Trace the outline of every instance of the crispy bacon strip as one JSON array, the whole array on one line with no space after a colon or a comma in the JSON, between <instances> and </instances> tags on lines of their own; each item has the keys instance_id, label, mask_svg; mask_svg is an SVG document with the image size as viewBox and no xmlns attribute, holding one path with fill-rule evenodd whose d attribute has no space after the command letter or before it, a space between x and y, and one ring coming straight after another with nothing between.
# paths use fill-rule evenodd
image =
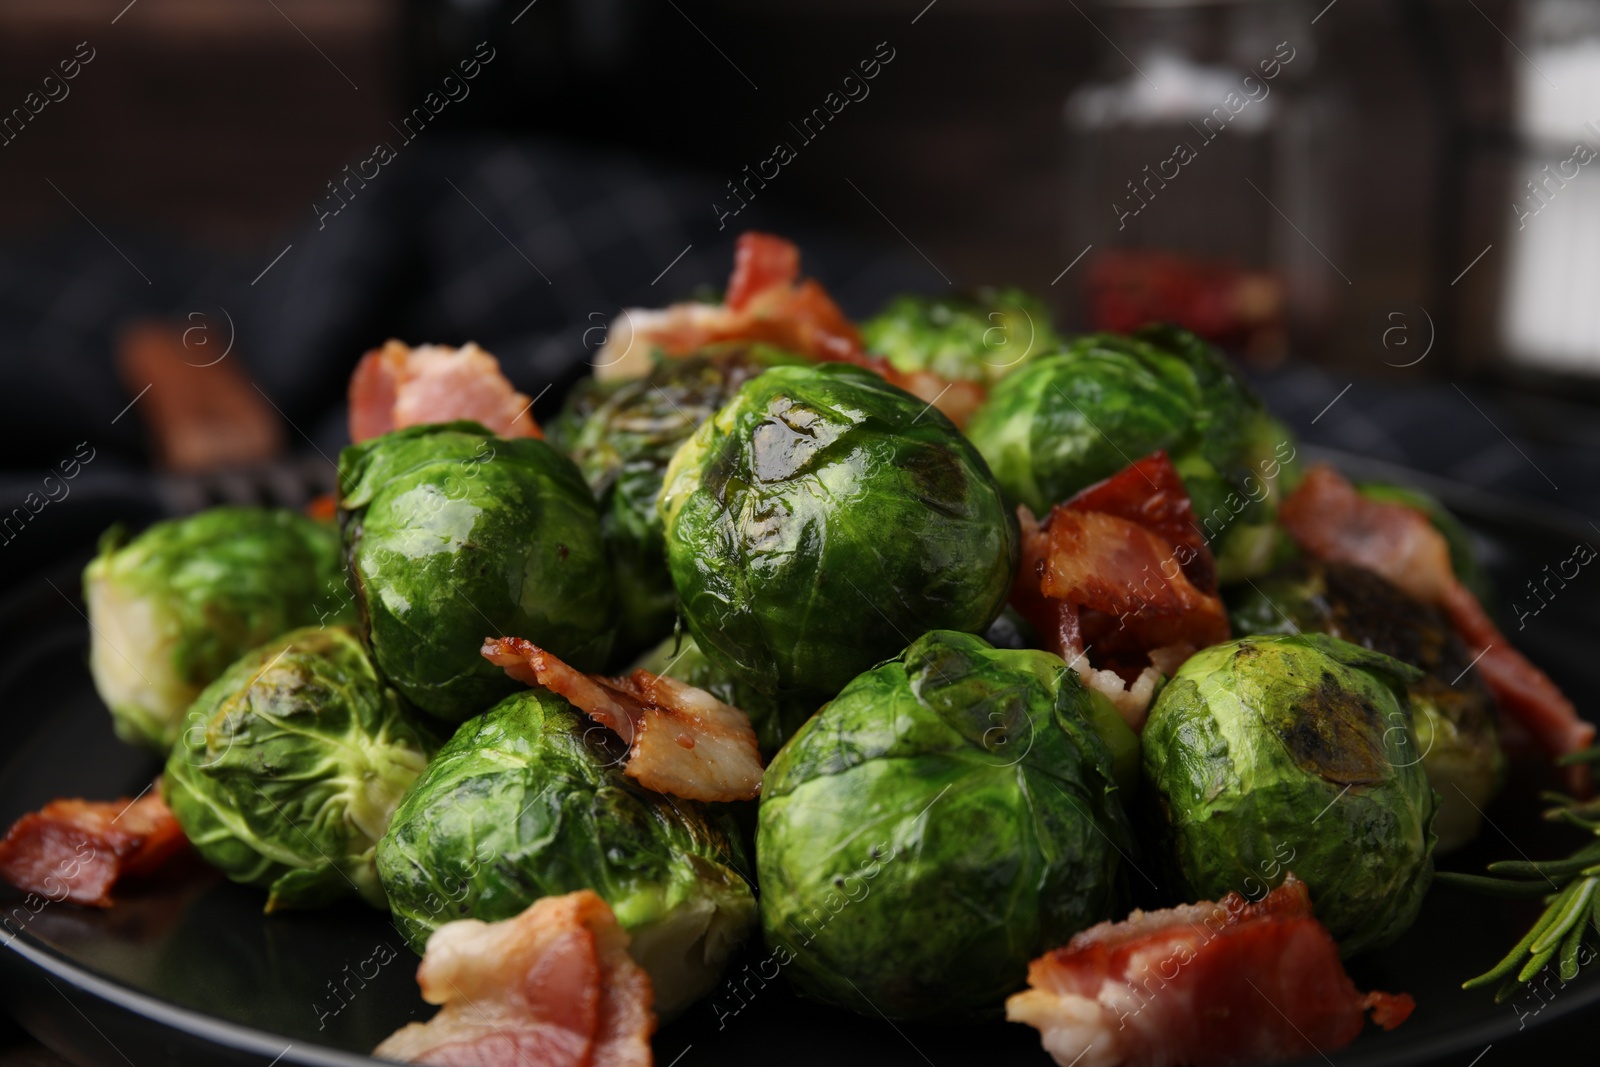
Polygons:
<instances>
[{"instance_id":1,"label":"crispy bacon strip","mask_svg":"<svg viewBox=\"0 0 1600 1067\"><path fill-rule=\"evenodd\" d=\"M680 303L659 310L629 309L610 325L606 343L594 359L597 378L637 377L647 371L651 350L682 357L713 343L736 340L765 342L820 361L847 362L870 369L895 385L936 406L961 427L987 395L982 385L974 382L950 382L929 371L905 373L864 349L859 332L819 283L799 276L800 252L792 242L767 234L747 231L738 238L733 271L724 304Z\"/></svg>"},{"instance_id":2,"label":"crispy bacon strip","mask_svg":"<svg viewBox=\"0 0 1600 1067\"><path fill-rule=\"evenodd\" d=\"M1136 523L1172 546L1174 559L1197 590L1214 595L1218 589L1216 567L1207 542L1194 516L1192 505L1184 483L1165 452L1158 451L1131 464L1113 476L1086 488L1067 501L1065 506L1070 510L1108 514Z\"/></svg>"},{"instance_id":3,"label":"crispy bacon strip","mask_svg":"<svg viewBox=\"0 0 1600 1067\"><path fill-rule=\"evenodd\" d=\"M1228 639L1230 632L1225 608L1216 593L1216 570L1209 548L1193 520L1191 504L1179 476L1164 453L1160 451L1055 507L1042 525L1024 508L1019 509L1023 560L1011 601L1045 638L1045 646L1073 664L1088 685L1109 697L1133 728L1139 730L1160 674L1173 672L1193 651Z\"/></svg>"},{"instance_id":4,"label":"crispy bacon strip","mask_svg":"<svg viewBox=\"0 0 1600 1067\"><path fill-rule=\"evenodd\" d=\"M736 244L735 266L728 285L725 302L728 309L737 312L747 307L755 297L766 292L794 285L799 278L800 255L796 245L786 240L769 235L751 231L741 235Z\"/></svg>"},{"instance_id":5,"label":"crispy bacon strip","mask_svg":"<svg viewBox=\"0 0 1600 1067\"><path fill-rule=\"evenodd\" d=\"M758 796L763 772L756 736L747 715L704 691L671 678L637 670L627 677L611 678L581 673L523 638L486 639L481 653L517 681L550 689L628 742L631 751L624 772L650 790L702 801L752 800Z\"/></svg>"},{"instance_id":6,"label":"crispy bacon strip","mask_svg":"<svg viewBox=\"0 0 1600 1067\"><path fill-rule=\"evenodd\" d=\"M471 342L460 348L428 345L412 348L392 338L381 348L368 351L353 373L349 387L349 428L352 442L360 442L408 426L470 418L503 437L542 437L542 433L529 413L532 400L514 389L492 355Z\"/></svg>"},{"instance_id":7,"label":"crispy bacon strip","mask_svg":"<svg viewBox=\"0 0 1600 1067\"><path fill-rule=\"evenodd\" d=\"M106 909L112 906L111 890L124 878L148 875L188 846L183 831L159 795L159 787L154 787L136 802L125 799L106 802L65 799L51 802L38 812L26 814L16 821L0 843L0 875L19 889L50 899Z\"/></svg>"},{"instance_id":8,"label":"crispy bacon strip","mask_svg":"<svg viewBox=\"0 0 1600 1067\"><path fill-rule=\"evenodd\" d=\"M432 934L416 976L424 999L442 1009L427 1023L409 1023L375 1048L374 1056L402 1062L470 1067L648 1067L653 1062L649 1040L655 1027L649 978L627 953L628 938L605 901L587 889L563 896L543 898L514 918L492 924L470 919L446 923Z\"/></svg>"},{"instance_id":9,"label":"crispy bacon strip","mask_svg":"<svg viewBox=\"0 0 1600 1067\"><path fill-rule=\"evenodd\" d=\"M1501 708L1527 728L1550 755L1559 756L1588 747L1595 740L1596 726L1579 718L1575 707L1550 678L1519 653L1488 617L1476 597L1457 580L1450 563L1448 544L1423 513L1406 505L1368 500L1332 467L1321 465L1313 468L1279 511L1281 524L1312 556L1352 564L1374 571L1414 597L1442 609L1476 658L1477 668ZM1576 768L1575 784L1588 782L1582 768Z\"/></svg>"},{"instance_id":10,"label":"crispy bacon strip","mask_svg":"<svg viewBox=\"0 0 1600 1067\"><path fill-rule=\"evenodd\" d=\"M1362 1030L1367 1010L1384 1030L1400 1025L1415 1007L1408 994L1359 993L1342 967L1336 942L1314 916L1306 886L1292 876L1255 905L1233 892L1218 903L1199 903L1157 912L1134 911L1126 921L1097 925L1029 965L1029 989L1007 999L1007 1019L1039 1028L1045 1049L1061 1067L1219 1067L1325 1054L1348 1045Z\"/></svg>"}]
</instances>

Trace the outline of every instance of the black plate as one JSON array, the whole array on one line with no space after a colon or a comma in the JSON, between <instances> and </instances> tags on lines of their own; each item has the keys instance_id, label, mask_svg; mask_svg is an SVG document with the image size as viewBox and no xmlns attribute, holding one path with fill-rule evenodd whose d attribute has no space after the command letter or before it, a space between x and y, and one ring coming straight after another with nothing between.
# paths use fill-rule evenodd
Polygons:
<instances>
[{"instance_id":1,"label":"black plate","mask_svg":"<svg viewBox=\"0 0 1600 1067\"><path fill-rule=\"evenodd\" d=\"M12 890L0 897L0 986L5 1004L35 1036L77 1062L112 1067L165 1063L349 1065L374 1062L360 1055L405 1022L431 1013L415 990L414 959L383 914L358 906L264 917L261 894L197 868L130 895L106 913L50 903L33 915ZM81 558L25 582L0 604L0 705L7 719L7 751L0 758L0 825L59 796L114 797L139 793L157 767L117 742L85 669L87 626L75 599ZM1462 1064L1490 1044L1600 1002L1600 979L1591 973L1552 993L1497 1007L1486 994L1461 992L1459 982L1491 965L1525 930L1538 908L1438 888L1416 926L1396 945L1355 962L1351 969L1359 987L1412 992L1419 1005L1413 1018L1392 1034L1370 1031L1335 1058L1340 1067L1418 1064L1461 1054ZM738 999L726 993L662 1029L654 1041L661 1067L866 1062L884 1067L954 1067L965 1064L1048 1065L1034 1030L1007 1024L960 1027L893 1025L799 1002L781 984L748 977ZM1577 541L1597 539L1585 524L1561 515L1422 480L1468 521L1500 590L1511 591L1568 557ZM1582 585L1554 598L1514 639L1570 693L1592 690L1600 678L1594 635L1600 632L1600 602ZM1494 827L1443 865L1477 872L1487 860L1517 856L1554 857L1576 845L1574 834L1538 821L1537 789L1555 784L1536 764L1516 765L1508 792L1488 811ZM1369 462L1340 459L1351 473L1384 475Z\"/></svg>"}]
</instances>

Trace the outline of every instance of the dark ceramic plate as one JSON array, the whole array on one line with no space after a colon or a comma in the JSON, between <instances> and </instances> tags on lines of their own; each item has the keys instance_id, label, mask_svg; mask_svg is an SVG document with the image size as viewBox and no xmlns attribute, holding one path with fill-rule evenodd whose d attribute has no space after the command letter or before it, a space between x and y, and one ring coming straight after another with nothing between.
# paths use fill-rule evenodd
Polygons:
<instances>
[{"instance_id":1,"label":"dark ceramic plate","mask_svg":"<svg viewBox=\"0 0 1600 1067\"><path fill-rule=\"evenodd\" d=\"M403 1023L428 1016L414 984L414 959L383 914L358 906L265 918L261 892L229 883L203 870L188 870L132 894L105 913L49 903L34 915L10 889L0 899L0 987L6 1007L41 1041L83 1064L143 1067L169 1063L322 1065L370 1063L362 1054ZM0 605L0 705L8 725L0 761L0 825L59 796L114 797L139 793L157 767L116 741L85 669L87 626L75 598L80 558L22 582ZM1396 945L1357 961L1351 969L1359 987L1412 992L1419 1007L1410 1021L1393 1033L1370 1032L1329 1060L1307 1048L1308 1062L1353 1067L1446 1062L1464 1064L1489 1046L1600 1002L1600 979L1588 973L1564 988L1497 1007L1485 993L1460 991L1460 981L1490 966L1525 930L1538 908L1436 888L1416 926ZM1048 1065L1032 1029L1001 1023L961 1027L895 1025L802 1003L781 986L750 977L737 998L725 993L662 1029L654 1043L661 1067L871 1063L883 1067L956 1067L975 1064ZM1425 480L1467 521L1501 590L1511 591L1568 557L1577 541L1597 539L1584 523ZM1581 580L1513 636L1571 694L1600 682L1600 602ZM1489 812L1493 824L1472 847L1445 860L1449 868L1479 871L1488 860L1519 855L1553 858L1574 846L1573 834L1538 821L1537 789L1555 784L1537 765L1514 766L1511 785ZM1384 476L1370 462L1340 458L1353 474Z\"/></svg>"}]
</instances>

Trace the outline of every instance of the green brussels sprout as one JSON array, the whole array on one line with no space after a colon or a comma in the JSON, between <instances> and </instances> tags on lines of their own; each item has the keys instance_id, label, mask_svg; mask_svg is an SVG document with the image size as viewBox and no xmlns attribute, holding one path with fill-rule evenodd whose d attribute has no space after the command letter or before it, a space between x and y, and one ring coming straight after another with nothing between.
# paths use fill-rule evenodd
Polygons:
<instances>
[{"instance_id":1,"label":"green brussels sprout","mask_svg":"<svg viewBox=\"0 0 1600 1067\"><path fill-rule=\"evenodd\" d=\"M1003 378L1035 356L1056 348L1061 341L1051 322L1051 313L1040 299L1017 289L982 288L970 295L961 297L904 295L892 300L878 315L861 323L861 334L868 350L884 355L895 368L903 372L930 371L947 380L989 382Z\"/></svg>"},{"instance_id":2,"label":"green brussels sprout","mask_svg":"<svg viewBox=\"0 0 1600 1067\"><path fill-rule=\"evenodd\" d=\"M542 426L544 439L556 449L571 459L574 446L588 418L620 388L638 380L627 378L604 380L591 375L582 378L568 390L561 409L556 418Z\"/></svg>"},{"instance_id":3,"label":"green brussels sprout","mask_svg":"<svg viewBox=\"0 0 1600 1067\"><path fill-rule=\"evenodd\" d=\"M1232 581L1264 570L1287 544L1273 529L1277 500L1285 487L1278 484L1296 455L1291 435L1267 415L1260 402L1217 351L1185 331L1153 326L1128 337L1100 333L1072 340L1062 350L1038 358L996 384L967 427L967 434L984 456L1010 502L1024 504L1038 514L1158 449L1167 450L1191 497L1196 518L1219 561L1219 578Z\"/></svg>"},{"instance_id":4,"label":"green brussels sprout","mask_svg":"<svg viewBox=\"0 0 1600 1067\"><path fill-rule=\"evenodd\" d=\"M1090 695L1065 662L1046 652L998 650L972 635L936 630L917 639L903 654L857 677L795 735L770 765L764 778L757 843L762 920L769 945L787 956L790 980L804 995L856 1011L899 1019L987 1015L1024 982L1028 961L1089 925L1122 913L1126 897L1124 861L1136 848L1112 775L1113 756L1093 728Z\"/></svg>"},{"instance_id":5,"label":"green brussels sprout","mask_svg":"<svg viewBox=\"0 0 1600 1067\"><path fill-rule=\"evenodd\" d=\"M131 539L121 527L112 527L101 540L98 556L84 570L84 592L91 629L90 667L97 690L110 709L119 737L167 753L180 731L184 712L202 690L245 652L298 626L354 621L353 595L346 589L337 530L292 511L219 506L188 517L159 522Z\"/></svg>"},{"instance_id":6,"label":"green brussels sprout","mask_svg":"<svg viewBox=\"0 0 1600 1067\"><path fill-rule=\"evenodd\" d=\"M1356 487L1362 496L1375 501L1402 504L1424 512L1434 527L1445 538L1448 545L1454 574L1486 607L1493 602L1493 587L1488 575L1480 563L1470 536L1460 522L1437 498L1421 490L1410 487L1378 482L1363 482Z\"/></svg>"},{"instance_id":7,"label":"green brussels sprout","mask_svg":"<svg viewBox=\"0 0 1600 1067\"><path fill-rule=\"evenodd\" d=\"M234 880L268 888L267 911L321 906L352 894L381 909L386 904L373 856L399 800L423 769L438 742L380 676L354 629L339 626L296 630L243 656L207 687L186 714L184 730L168 759L162 781L163 797L201 857Z\"/></svg>"},{"instance_id":8,"label":"green brussels sprout","mask_svg":"<svg viewBox=\"0 0 1600 1067\"><path fill-rule=\"evenodd\" d=\"M342 526L359 605L377 663L391 683L419 709L454 723L482 710L519 686L478 652L486 636L523 636L582 670L601 670L610 650L615 624L613 585L593 498L573 464L540 439L499 439L474 422L409 427L347 448L341 456Z\"/></svg>"},{"instance_id":9,"label":"green brussels sprout","mask_svg":"<svg viewBox=\"0 0 1600 1067\"><path fill-rule=\"evenodd\" d=\"M718 980L725 960L755 925L755 907L742 848L723 817L713 818L705 806L645 790L621 773L627 746L551 692L533 688L516 693L460 727L402 801L378 850L378 869L399 929L419 954L436 926L466 916L491 922L512 917L541 897L590 888L608 902L631 937L630 951L651 976L658 1012L672 1013L701 996Z\"/></svg>"},{"instance_id":10,"label":"green brussels sprout","mask_svg":"<svg viewBox=\"0 0 1600 1067\"><path fill-rule=\"evenodd\" d=\"M1439 799L1436 855L1455 849L1477 836L1482 819L1481 810L1496 796L1505 778L1506 762L1499 743L1494 700L1472 667L1469 651L1439 610L1414 600L1376 574L1352 565L1301 559L1251 584L1229 592L1230 619L1235 636L1319 631L1390 656L1419 669L1423 676L1407 685L1418 748L1408 759L1420 761Z\"/></svg>"},{"instance_id":11,"label":"green brussels sprout","mask_svg":"<svg viewBox=\"0 0 1600 1067\"><path fill-rule=\"evenodd\" d=\"M983 631L1005 604L1018 554L1018 527L981 457L939 411L857 366L825 364L775 368L750 381L679 449L668 469L660 498L668 560L685 620L705 656L738 680L774 696L806 689L831 695L860 672L931 629Z\"/></svg>"},{"instance_id":12,"label":"green brussels sprout","mask_svg":"<svg viewBox=\"0 0 1600 1067\"><path fill-rule=\"evenodd\" d=\"M665 468L681 443L746 381L772 366L802 364L805 360L770 346L737 344L712 347L690 357L659 359L646 376L623 383L593 408L566 448L598 500L603 533L612 563L621 610L620 651L627 658L671 633L678 601L666 563L662 529L656 506Z\"/></svg>"},{"instance_id":13,"label":"green brussels sprout","mask_svg":"<svg viewBox=\"0 0 1600 1067\"><path fill-rule=\"evenodd\" d=\"M1421 673L1396 660L1323 634L1244 638L1206 648L1185 662L1154 702L1141 740L1146 792L1155 800L1159 837L1186 899L1215 899L1234 891L1256 899L1291 870L1308 885L1319 918L1348 956L1391 942L1413 923L1432 878L1435 798L1420 763L1405 687Z\"/></svg>"},{"instance_id":14,"label":"green brussels sprout","mask_svg":"<svg viewBox=\"0 0 1600 1067\"><path fill-rule=\"evenodd\" d=\"M707 658L689 634L667 639L640 659L634 666L654 674L671 677L711 693L724 703L742 710L749 716L764 758L770 758L819 707L823 701L812 694L802 693L781 698L773 697L741 682Z\"/></svg>"}]
</instances>

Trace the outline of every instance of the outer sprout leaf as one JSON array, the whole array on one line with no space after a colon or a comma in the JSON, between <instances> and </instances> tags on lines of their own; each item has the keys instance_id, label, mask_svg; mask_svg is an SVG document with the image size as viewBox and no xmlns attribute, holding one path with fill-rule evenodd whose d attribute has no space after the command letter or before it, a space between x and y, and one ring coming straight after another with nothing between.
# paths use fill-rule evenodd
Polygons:
<instances>
[{"instance_id":1,"label":"outer sprout leaf","mask_svg":"<svg viewBox=\"0 0 1600 1067\"><path fill-rule=\"evenodd\" d=\"M90 666L98 691L111 710L119 737L167 753L180 731L184 713L203 688L246 651L301 625L350 623L354 617L354 596L345 586L337 533L332 526L287 510L219 506L188 517L157 523L130 540L119 526L106 533L97 556L84 571L84 589L91 626Z\"/></svg>"},{"instance_id":2,"label":"outer sprout leaf","mask_svg":"<svg viewBox=\"0 0 1600 1067\"><path fill-rule=\"evenodd\" d=\"M168 760L161 784L164 798L201 856L235 880L269 888L267 910L319 906L353 894L380 908L385 902L374 865L374 851L400 798L422 770L436 743L429 731L378 674L364 646L349 627L299 629L246 655L207 688L187 713L185 729Z\"/></svg>"}]
</instances>

